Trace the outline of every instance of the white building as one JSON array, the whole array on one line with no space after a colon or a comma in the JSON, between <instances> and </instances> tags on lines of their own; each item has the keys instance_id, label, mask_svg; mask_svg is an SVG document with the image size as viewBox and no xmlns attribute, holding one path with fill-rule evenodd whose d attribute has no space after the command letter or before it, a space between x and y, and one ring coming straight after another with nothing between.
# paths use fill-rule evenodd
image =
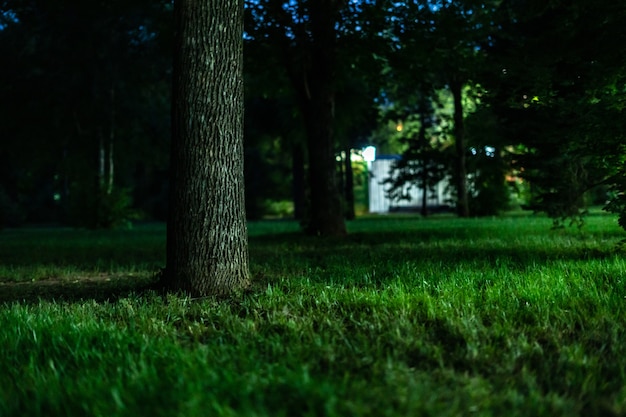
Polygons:
<instances>
[{"instance_id":1,"label":"white building","mask_svg":"<svg viewBox=\"0 0 626 417\"><path fill-rule=\"evenodd\" d=\"M369 213L386 213L396 211L417 211L421 210L423 189L419 189L414 185L405 184L405 190L410 196L410 200L391 201L387 195L386 190L390 187L383 182L390 177L391 171L394 162L402 158L398 155L378 155L368 161L369 181L368 187L369 195ZM450 204L451 198L448 179L444 179L435 186L433 191L428 193L427 198L427 206L430 211L438 211Z\"/></svg>"}]
</instances>

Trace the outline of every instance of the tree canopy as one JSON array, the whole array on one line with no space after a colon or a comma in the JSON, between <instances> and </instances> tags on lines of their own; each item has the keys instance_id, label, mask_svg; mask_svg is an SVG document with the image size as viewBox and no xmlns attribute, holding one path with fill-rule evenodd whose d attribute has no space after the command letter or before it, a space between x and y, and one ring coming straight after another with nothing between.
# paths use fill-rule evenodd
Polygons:
<instances>
[{"instance_id":1,"label":"tree canopy","mask_svg":"<svg viewBox=\"0 0 626 417\"><path fill-rule=\"evenodd\" d=\"M350 182L350 151L375 142L404 155L406 167L413 161L436 160L441 169L429 181L425 171L406 180L422 186L441 175L448 178L456 199L451 202L460 216L495 213L510 204L513 193L524 207L546 211L558 221L582 213L586 204L608 204L607 209L622 214L622 223L626 223L624 133L625 55L617 46L626 40L622 24L626 16L626 6L619 2L488 0L425 1L251 0L245 2L244 29L246 108L245 143L246 201L249 217L260 218L274 205L283 205L271 213L296 214L311 235L343 235L351 196L342 187ZM83 227L113 227L140 218L162 220L167 216L173 37L172 2L136 0L103 2L7 0L0 2L0 75L5 82L0 86L0 223L8 227L27 222L62 222ZM399 135L385 126L414 122L413 137L398 143Z\"/></svg>"}]
</instances>

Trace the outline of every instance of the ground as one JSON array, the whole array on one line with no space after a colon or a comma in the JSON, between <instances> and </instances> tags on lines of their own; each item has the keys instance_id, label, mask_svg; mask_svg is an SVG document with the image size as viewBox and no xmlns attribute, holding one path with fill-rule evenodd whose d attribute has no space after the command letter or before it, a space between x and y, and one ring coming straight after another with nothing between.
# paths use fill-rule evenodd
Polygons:
<instances>
[{"instance_id":1,"label":"ground","mask_svg":"<svg viewBox=\"0 0 626 417\"><path fill-rule=\"evenodd\" d=\"M68 301L84 299L93 299L98 301L107 300L112 300L129 295L133 292L140 291L150 283L149 278L127 275L104 273L76 276L69 278L53 277L36 281L16 282L6 282L0 281L0 303L18 301L34 302L40 300L49 300Z\"/></svg>"}]
</instances>

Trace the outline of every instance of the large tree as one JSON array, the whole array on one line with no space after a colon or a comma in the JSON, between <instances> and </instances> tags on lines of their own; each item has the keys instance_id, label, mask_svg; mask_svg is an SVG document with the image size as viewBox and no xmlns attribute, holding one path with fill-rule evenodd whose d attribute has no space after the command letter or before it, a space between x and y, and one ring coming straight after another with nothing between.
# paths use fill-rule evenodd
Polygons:
<instances>
[{"instance_id":1,"label":"large tree","mask_svg":"<svg viewBox=\"0 0 626 417\"><path fill-rule=\"evenodd\" d=\"M454 111L452 119L453 124L454 150L453 182L457 197L456 206L458 216L465 217L470 216L470 199L468 185L468 175L467 158L469 150L465 120L466 112L466 86L478 84L477 75L485 59L482 46L488 39L489 34L495 24L491 16L500 0L466 0L452 1L429 0L430 1L396 2L393 11L392 36L389 38L394 51L390 56L390 68L391 85L389 89L390 97L398 104L408 104L413 106L425 96L434 96L435 91L445 88L451 92Z\"/></svg>"},{"instance_id":2,"label":"large tree","mask_svg":"<svg viewBox=\"0 0 626 417\"><path fill-rule=\"evenodd\" d=\"M164 283L170 289L183 291L193 296L224 295L249 285L248 254L244 202L243 153L243 81L242 77L243 49L243 0L177 0L174 7L175 23L175 43L172 118L171 187L167 240L167 265L164 275Z\"/></svg>"},{"instance_id":3,"label":"large tree","mask_svg":"<svg viewBox=\"0 0 626 417\"><path fill-rule=\"evenodd\" d=\"M335 0L304 0L288 2L280 0L248 1L249 15L254 22L250 36L257 36L257 42L270 44L283 68L294 92L295 102L302 116L306 138L306 151L308 155L308 180L310 203L306 228L308 233L316 235L344 235L346 231L336 172L335 151L335 115L337 59L337 26L343 2Z\"/></svg>"},{"instance_id":4,"label":"large tree","mask_svg":"<svg viewBox=\"0 0 626 417\"><path fill-rule=\"evenodd\" d=\"M281 80L270 93L274 96L283 88L290 89L294 104L300 114L306 139L306 148L295 148L294 161L307 162L309 208L306 223L307 232L314 235L337 236L346 235L346 230L336 155L350 145L347 140L340 141L339 134L357 131L358 119L371 112L369 105L378 89L372 86L378 82L379 63L375 56L382 54L380 38L384 28L386 1L350 2L343 0L247 0L248 16L247 39L251 45L250 52L256 56L255 70L269 73L274 80ZM358 95L353 94L355 84L359 86Z\"/></svg>"}]
</instances>

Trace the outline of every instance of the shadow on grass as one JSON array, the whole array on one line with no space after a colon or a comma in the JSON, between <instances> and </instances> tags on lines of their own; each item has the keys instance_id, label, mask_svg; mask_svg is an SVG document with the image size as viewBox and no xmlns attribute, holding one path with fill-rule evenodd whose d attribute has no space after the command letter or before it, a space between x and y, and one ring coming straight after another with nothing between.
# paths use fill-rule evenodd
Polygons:
<instances>
[{"instance_id":1,"label":"shadow on grass","mask_svg":"<svg viewBox=\"0 0 626 417\"><path fill-rule=\"evenodd\" d=\"M0 255L1 265L9 265L16 267L39 265L52 265L60 267L71 267L81 270L107 270L113 268L125 268L158 269L164 265L165 253L165 227L143 227L131 230L78 230L66 228L31 228L3 230L0 234Z\"/></svg>"},{"instance_id":2,"label":"shadow on grass","mask_svg":"<svg viewBox=\"0 0 626 417\"><path fill-rule=\"evenodd\" d=\"M539 244L527 243L510 243L494 236L493 241L489 241L489 236L477 236L474 230L455 230L451 232L434 230L418 235L408 232L358 232L341 239L322 239L292 235L280 235L250 238L250 251L254 263L262 263L270 266L296 264L300 263L320 266L334 263L351 264L355 266L373 264L384 265L392 268L411 262L443 263L449 265L468 263L490 264L503 263L522 266L526 264L544 264L551 261L595 260L613 257L618 240L614 238L607 239L605 243L575 238L570 241L560 242L547 240Z\"/></svg>"},{"instance_id":3,"label":"shadow on grass","mask_svg":"<svg viewBox=\"0 0 626 417\"><path fill-rule=\"evenodd\" d=\"M14 302L27 303L36 303L40 301L69 302L75 302L93 300L98 302L113 301L151 289L155 279L151 278L139 278L132 276L124 276L108 277L103 274L98 276L76 277L70 280L50 279L31 282L0 282L0 303L10 303Z\"/></svg>"},{"instance_id":4,"label":"shadow on grass","mask_svg":"<svg viewBox=\"0 0 626 417\"><path fill-rule=\"evenodd\" d=\"M270 280L278 276L310 276L317 282L337 283L338 277L348 286L351 280L357 285L365 272L376 270L377 279L383 281L397 278L398 272L408 264L415 268L427 268L438 273L457 268L503 268L522 271L554 261L600 260L614 256L615 244L623 235L604 229L600 232L584 234L551 232L545 225L536 226L529 222L519 224L505 221L443 220L425 220L402 218L356 220L351 226L352 232L345 238L321 238L306 236L299 232L294 222L257 223L255 232L249 237L250 263L253 274L263 276ZM35 302L39 299L69 301L91 299L100 301L113 300L142 291L152 284L149 271L156 271L164 265L165 235L163 227L145 228L140 230L95 232L54 229L4 231L0 236L0 258L8 281L16 281L14 269L30 280L29 268L68 268L67 278L40 279L42 274L33 282L0 282L0 302L15 301ZM127 271L138 271L140 278Z\"/></svg>"},{"instance_id":5,"label":"shadow on grass","mask_svg":"<svg viewBox=\"0 0 626 417\"><path fill-rule=\"evenodd\" d=\"M464 273L468 276L505 276L509 273L521 276L533 275L539 269L552 267L563 268L567 265L582 267L588 262L592 263L615 258L617 237L585 237L565 235L551 235L546 229L534 238L516 241L499 236L489 237L490 231L452 229L448 231L438 230L414 232L355 232L343 239L321 239L298 236L262 236L251 239L250 250L253 272L266 275L272 283L281 279L302 278L320 285L359 288L363 287L382 288L394 282L421 282L425 280L434 285Z\"/></svg>"}]
</instances>

